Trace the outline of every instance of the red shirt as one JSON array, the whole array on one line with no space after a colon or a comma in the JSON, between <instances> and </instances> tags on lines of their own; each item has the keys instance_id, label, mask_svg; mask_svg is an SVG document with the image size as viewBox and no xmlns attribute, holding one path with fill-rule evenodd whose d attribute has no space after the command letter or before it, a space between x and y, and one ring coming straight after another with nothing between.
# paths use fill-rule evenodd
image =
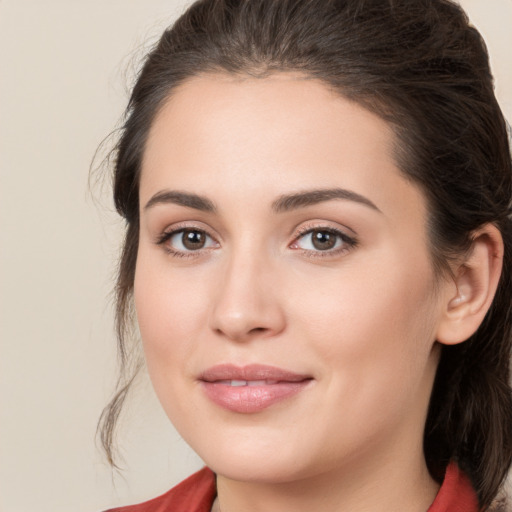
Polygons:
<instances>
[{"instance_id":1,"label":"red shirt","mask_svg":"<svg viewBox=\"0 0 512 512\"><path fill-rule=\"evenodd\" d=\"M161 496L141 504L111 509L105 512L210 512L216 495L215 476L213 472L207 468L203 468ZM468 479L458 468L455 464L450 464L447 469L444 481L434 502L429 508L427 512L478 512L478 504L476 495Z\"/></svg>"}]
</instances>

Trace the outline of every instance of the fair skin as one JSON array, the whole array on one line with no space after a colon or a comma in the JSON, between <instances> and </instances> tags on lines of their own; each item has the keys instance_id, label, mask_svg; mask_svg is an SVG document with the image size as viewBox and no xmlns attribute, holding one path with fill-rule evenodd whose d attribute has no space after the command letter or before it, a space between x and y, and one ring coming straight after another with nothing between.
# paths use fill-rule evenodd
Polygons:
<instances>
[{"instance_id":1,"label":"fair skin","mask_svg":"<svg viewBox=\"0 0 512 512\"><path fill-rule=\"evenodd\" d=\"M193 78L175 90L154 120L145 149L140 185L140 238L134 289L137 314L149 373L162 406L183 437L217 474L218 506L224 512L272 512L321 510L325 512L366 511L425 512L434 499L439 486L428 474L422 448L423 428L440 351L440 343L460 343L476 329L490 303L499 272L500 235L490 226L475 236L474 264L466 262L454 279L435 279L428 247L426 202L420 190L401 175L393 156L394 133L378 116L328 90L322 83L285 72L262 79L209 75ZM254 363L276 367L305 377L297 392L262 407L259 400L232 406L234 381L216 383L228 398L228 406L211 399L204 372L225 363L240 369ZM255 394L264 396L272 382L257 383ZM332 191L287 199L282 197L324 190Z\"/></svg>"}]
</instances>

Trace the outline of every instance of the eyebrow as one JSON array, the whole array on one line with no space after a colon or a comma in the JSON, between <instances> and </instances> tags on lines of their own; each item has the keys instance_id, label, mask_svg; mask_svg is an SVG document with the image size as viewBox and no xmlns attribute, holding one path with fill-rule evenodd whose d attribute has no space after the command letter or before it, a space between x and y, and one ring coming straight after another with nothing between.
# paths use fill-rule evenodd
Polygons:
<instances>
[{"instance_id":1,"label":"eyebrow","mask_svg":"<svg viewBox=\"0 0 512 512\"><path fill-rule=\"evenodd\" d=\"M378 212L382 213L380 209L369 199L355 192L340 188L332 188L330 189L320 189L301 192L281 196L272 203L272 209L277 213L285 212L313 205L323 202L338 199L352 201L368 207Z\"/></svg>"},{"instance_id":2,"label":"eyebrow","mask_svg":"<svg viewBox=\"0 0 512 512\"><path fill-rule=\"evenodd\" d=\"M177 191L171 191L165 190L154 194L146 204L144 208L146 210L159 204L169 204L169 203L191 208L202 211L209 212L216 212L216 208L213 202L207 198L196 194Z\"/></svg>"},{"instance_id":3,"label":"eyebrow","mask_svg":"<svg viewBox=\"0 0 512 512\"><path fill-rule=\"evenodd\" d=\"M314 205L319 203L337 199L352 201L368 207L378 212L382 213L380 209L369 199L355 192L340 188L332 188L330 189L319 189L309 190L281 196L272 203L272 210L277 213L282 213ZM216 213L217 209L214 203L209 198L192 193L165 190L157 193L147 202L144 208L146 210L159 204L175 204L206 212Z\"/></svg>"}]
</instances>

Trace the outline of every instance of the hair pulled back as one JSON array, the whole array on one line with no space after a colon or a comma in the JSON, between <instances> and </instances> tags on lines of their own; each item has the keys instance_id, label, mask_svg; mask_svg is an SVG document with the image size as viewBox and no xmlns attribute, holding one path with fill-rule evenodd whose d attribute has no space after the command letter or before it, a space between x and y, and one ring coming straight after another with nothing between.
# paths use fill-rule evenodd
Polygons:
<instances>
[{"instance_id":1,"label":"hair pulled back","mask_svg":"<svg viewBox=\"0 0 512 512\"><path fill-rule=\"evenodd\" d=\"M484 41L459 6L448 0L198 0L164 34L148 56L132 91L121 136L115 149L114 198L118 212L126 219L126 235L117 282L117 329L122 368L117 394L104 411L100 423L103 445L112 464L114 426L139 364L131 364L128 340L132 316L132 297L139 233L139 180L146 137L156 113L177 86L199 74L215 72L263 77L282 71L294 71L320 80L341 95L355 101L388 121L396 133L396 158L403 175L421 188L428 202L432 261L439 274L446 274L450 259L470 249L474 231L489 221L499 228L505 244L504 266L496 297L482 325L470 339L458 345L443 347L424 434L425 456L432 475L440 481L449 460L455 460L471 478L484 509L494 499L512 462L512 398L509 380L511 346L512 254L512 224L509 216L512 193L511 159L506 124L496 100Z\"/></svg>"}]
</instances>

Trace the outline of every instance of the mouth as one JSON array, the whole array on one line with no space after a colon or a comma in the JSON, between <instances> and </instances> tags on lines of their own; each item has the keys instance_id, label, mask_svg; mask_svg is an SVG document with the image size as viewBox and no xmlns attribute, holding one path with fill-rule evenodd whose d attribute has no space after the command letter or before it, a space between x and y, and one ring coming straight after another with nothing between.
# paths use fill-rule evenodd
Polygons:
<instances>
[{"instance_id":1,"label":"mouth","mask_svg":"<svg viewBox=\"0 0 512 512\"><path fill-rule=\"evenodd\" d=\"M208 369L200 375L199 380L206 395L216 405L233 412L247 414L259 412L277 403L288 399L306 389L314 379L309 375L300 374L276 367L265 365L250 365L242 367L231 365L218 365Z\"/></svg>"}]
</instances>

